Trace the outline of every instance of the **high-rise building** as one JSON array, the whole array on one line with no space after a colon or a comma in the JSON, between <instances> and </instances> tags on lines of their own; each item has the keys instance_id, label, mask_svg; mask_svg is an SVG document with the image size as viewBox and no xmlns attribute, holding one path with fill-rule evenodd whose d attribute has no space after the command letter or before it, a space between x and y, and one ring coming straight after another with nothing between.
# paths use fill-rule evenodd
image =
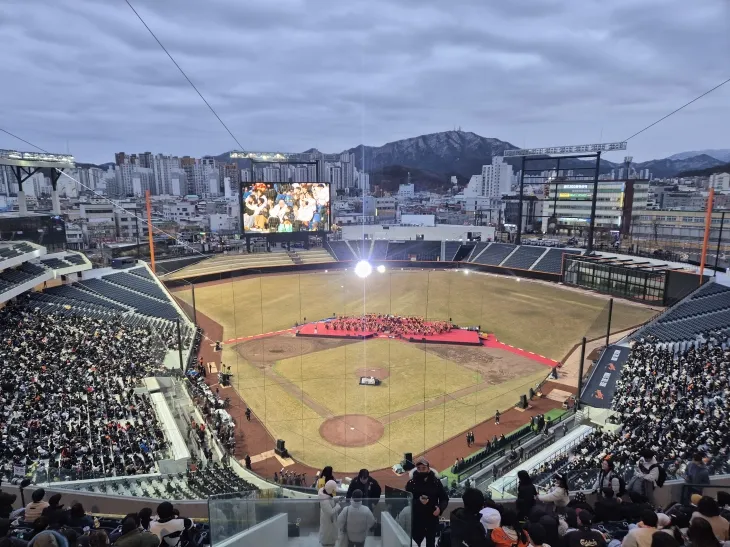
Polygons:
<instances>
[{"instance_id":1,"label":"high-rise building","mask_svg":"<svg viewBox=\"0 0 730 547\"><path fill-rule=\"evenodd\" d=\"M143 152L138 155L138 162L141 167L152 168L153 158L153 154L150 152Z\"/></svg>"},{"instance_id":2,"label":"high-rise building","mask_svg":"<svg viewBox=\"0 0 730 547\"><path fill-rule=\"evenodd\" d=\"M127 159L128 157L126 153L122 152L117 152L119 153L115 153L115 164L117 165L121 165L125 163L127 163Z\"/></svg>"}]
</instances>

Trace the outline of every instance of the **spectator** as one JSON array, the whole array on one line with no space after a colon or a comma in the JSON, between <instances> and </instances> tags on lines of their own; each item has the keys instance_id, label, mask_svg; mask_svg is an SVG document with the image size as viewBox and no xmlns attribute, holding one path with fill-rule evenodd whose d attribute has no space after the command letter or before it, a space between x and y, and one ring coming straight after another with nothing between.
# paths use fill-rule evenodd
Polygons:
<instances>
[{"instance_id":1,"label":"spectator","mask_svg":"<svg viewBox=\"0 0 730 547\"><path fill-rule=\"evenodd\" d=\"M721 516L726 519L730 521L730 493L723 491L719 491L717 494L717 500L720 511Z\"/></svg>"},{"instance_id":2,"label":"spectator","mask_svg":"<svg viewBox=\"0 0 730 547\"><path fill-rule=\"evenodd\" d=\"M128 517L122 522L121 529L122 534L114 543L115 547L159 547L160 541L158 537L154 534L141 529L138 522L132 517Z\"/></svg>"},{"instance_id":3,"label":"spectator","mask_svg":"<svg viewBox=\"0 0 730 547\"><path fill-rule=\"evenodd\" d=\"M586 497L584 493L579 491L574 495L573 499L568 502L567 507L573 508L577 511L584 510L593 513L594 509L587 502Z\"/></svg>"},{"instance_id":4,"label":"spectator","mask_svg":"<svg viewBox=\"0 0 730 547\"><path fill-rule=\"evenodd\" d=\"M565 547L606 547L606 543L605 539L601 533L591 528L592 522L592 515L586 511L578 511L576 515L577 519L577 529L569 532L564 537L564 543Z\"/></svg>"},{"instance_id":5,"label":"spectator","mask_svg":"<svg viewBox=\"0 0 730 547\"><path fill-rule=\"evenodd\" d=\"M145 507L139 511L138 515L141 529L146 531L150 531L150 525L152 518L152 508Z\"/></svg>"},{"instance_id":6,"label":"spectator","mask_svg":"<svg viewBox=\"0 0 730 547\"><path fill-rule=\"evenodd\" d=\"M685 484L694 486L686 486L683 490L683 498L682 503L686 503L690 496L696 493L701 495L703 490L701 486L697 487L696 485L710 485L710 475L708 470L703 461L703 455L698 452L693 455L692 462L689 463L685 474Z\"/></svg>"},{"instance_id":7,"label":"spectator","mask_svg":"<svg viewBox=\"0 0 730 547\"><path fill-rule=\"evenodd\" d=\"M105 530L99 530L95 529L89 533L88 542L89 547L105 547L109 545L109 539L107 534Z\"/></svg>"},{"instance_id":8,"label":"spectator","mask_svg":"<svg viewBox=\"0 0 730 547\"><path fill-rule=\"evenodd\" d=\"M337 541L338 536L337 523L337 519L340 508L336 501L335 496L337 489L337 483L333 480L329 480L318 492L318 498L320 501L320 518L319 541L322 546L333 546Z\"/></svg>"},{"instance_id":9,"label":"spectator","mask_svg":"<svg viewBox=\"0 0 730 547\"><path fill-rule=\"evenodd\" d=\"M42 515L48 518L51 526L55 527L66 523L67 519L67 514L63 507L63 504L60 504L61 494L53 494L48 501L49 505L43 510Z\"/></svg>"},{"instance_id":10,"label":"spectator","mask_svg":"<svg viewBox=\"0 0 730 547\"><path fill-rule=\"evenodd\" d=\"M94 526L94 519L86 514L83 505L80 503L76 503L71 506L71 508L69 512L67 524L72 527L79 528L89 527L90 528Z\"/></svg>"},{"instance_id":11,"label":"spectator","mask_svg":"<svg viewBox=\"0 0 730 547\"><path fill-rule=\"evenodd\" d=\"M537 522L544 528L547 543L553 546L558 546L562 545L561 537L559 531L559 522L554 515L542 514Z\"/></svg>"},{"instance_id":12,"label":"spectator","mask_svg":"<svg viewBox=\"0 0 730 547\"><path fill-rule=\"evenodd\" d=\"M525 518L530 512L536 503L537 491L528 472L524 470L520 470L517 474L518 482L518 488L516 504L517 513L520 518Z\"/></svg>"},{"instance_id":13,"label":"spectator","mask_svg":"<svg viewBox=\"0 0 730 547\"><path fill-rule=\"evenodd\" d=\"M655 533L652 537L652 541L650 547L680 547L681 544L677 541L673 535L667 534Z\"/></svg>"},{"instance_id":14,"label":"spectator","mask_svg":"<svg viewBox=\"0 0 730 547\"><path fill-rule=\"evenodd\" d=\"M510 509L505 509L502 514L501 525L493 530L491 534L491 540L495 547L527 547L529 541L527 535L523 530L516 512Z\"/></svg>"},{"instance_id":15,"label":"spectator","mask_svg":"<svg viewBox=\"0 0 730 547\"><path fill-rule=\"evenodd\" d=\"M634 492L629 492L630 502L620 504L620 507L622 518L630 522L637 522L645 512L652 509L651 505L647 502L641 494Z\"/></svg>"},{"instance_id":16,"label":"spectator","mask_svg":"<svg viewBox=\"0 0 730 547\"><path fill-rule=\"evenodd\" d=\"M490 531L500 526L501 522L501 512L497 505L490 499L485 499L484 507L480 511L480 520L488 535L492 535Z\"/></svg>"},{"instance_id":17,"label":"spectator","mask_svg":"<svg viewBox=\"0 0 730 547\"><path fill-rule=\"evenodd\" d=\"M730 523L720 515L720 510L716 500L708 496L703 496L697 505L697 509L691 516L692 521L698 518L704 519L709 522L717 539L722 542L730 540L729 534Z\"/></svg>"},{"instance_id":18,"label":"spectator","mask_svg":"<svg viewBox=\"0 0 730 547\"><path fill-rule=\"evenodd\" d=\"M7 493L0 491L0 518L9 518L13 510L13 505L17 499L17 495L13 494Z\"/></svg>"},{"instance_id":19,"label":"spectator","mask_svg":"<svg viewBox=\"0 0 730 547\"><path fill-rule=\"evenodd\" d=\"M32 500L29 504L26 505L23 520L30 523L34 522L37 518L41 516L44 509L50 505L42 499L45 497L45 490L41 488L34 490L31 496Z\"/></svg>"},{"instance_id":20,"label":"spectator","mask_svg":"<svg viewBox=\"0 0 730 547\"><path fill-rule=\"evenodd\" d=\"M603 522L618 521L622 519L621 509L621 505L618 500L614 497L615 492L613 488L609 487L604 487L602 490L602 496L597 499L595 505L595 522Z\"/></svg>"},{"instance_id":21,"label":"spectator","mask_svg":"<svg viewBox=\"0 0 730 547\"><path fill-rule=\"evenodd\" d=\"M44 530L35 535L28 543L28 547L68 547L68 540L59 532L51 530ZM97 546L89 546L93 547Z\"/></svg>"},{"instance_id":22,"label":"spectator","mask_svg":"<svg viewBox=\"0 0 730 547\"><path fill-rule=\"evenodd\" d=\"M416 461L416 467L412 477L408 482L405 489L413 495L412 523L412 538L419 547L425 538L427 547L435 547L435 539L439 526L439 517L448 506L448 497L441 482L430 468L429 462L423 457L419 457Z\"/></svg>"},{"instance_id":23,"label":"spectator","mask_svg":"<svg viewBox=\"0 0 730 547\"><path fill-rule=\"evenodd\" d=\"M658 517L654 511L648 510L642 514L641 520L636 528L631 529L625 537L622 543L622 547L651 547L652 539L653 534L657 531L658 521Z\"/></svg>"},{"instance_id":24,"label":"spectator","mask_svg":"<svg viewBox=\"0 0 730 547\"><path fill-rule=\"evenodd\" d=\"M0 518L0 539L4 538L8 540L8 544L4 547L27 547L27 541L14 537L8 537L9 532L11 524L11 520L7 518Z\"/></svg>"},{"instance_id":25,"label":"spectator","mask_svg":"<svg viewBox=\"0 0 730 547\"><path fill-rule=\"evenodd\" d=\"M467 488L462 496L463 503L463 507L457 508L450 512L451 547L487 547L489 544L487 538L487 532L481 521L482 517L481 511L484 505L484 496L482 492L476 489Z\"/></svg>"},{"instance_id":26,"label":"spectator","mask_svg":"<svg viewBox=\"0 0 730 547\"><path fill-rule=\"evenodd\" d=\"M603 494L605 488L611 488L616 496L619 497L624 494L625 487L619 476L616 472L614 462L609 458L603 458L601 461L601 468L595 489L597 489L599 496Z\"/></svg>"},{"instance_id":27,"label":"spectator","mask_svg":"<svg viewBox=\"0 0 730 547\"><path fill-rule=\"evenodd\" d=\"M711 524L704 518L694 518L691 522L687 532L687 536L689 540L688 547L720 547L720 543L716 536Z\"/></svg>"},{"instance_id":28,"label":"spectator","mask_svg":"<svg viewBox=\"0 0 730 547\"><path fill-rule=\"evenodd\" d=\"M363 504L362 491L358 489L353 492L351 499L351 505L342 510L337 519L338 529L342 531L343 537L347 542L347 547L363 547L369 531L375 523L375 519L369 507Z\"/></svg>"},{"instance_id":29,"label":"spectator","mask_svg":"<svg viewBox=\"0 0 730 547\"><path fill-rule=\"evenodd\" d=\"M60 532L66 539L69 547L78 547L78 541L79 535L75 529L65 527L60 530Z\"/></svg>"},{"instance_id":30,"label":"spectator","mask_svg":"<svg viewBox=\"0 0 730 547\"><path fill-rule=\"evenodd\" d=\"M369 475L369 471L366 469L360 469L357 479L351 481L345 498L350 500L355 490L359 490L363 493L361 497L365 499L368 505L374 505L381 496L381 488L378 482Z\"/></svg>"},{"instance_id":31,"label":"spectator","mask_svg":"<svg viewBox=\"0 0 730 547\"><path fill-rule=\"evenodd\" d=\"M150 521L150 532L154 534L159 538L162 547L170 546L174 547L178 545L186 531L192 529L192 520L185 518L180 518L175 514L175 510L170 502L161 502L157 508L157 520Z\"/></svg>"},{"instance_id":32,"label":"spectator","mask_svg":"<svg viewBox=\"0 0 730 547\"><path fill-rule=\"evenodd\" d=\"M567 480L566 476L561 474L556 474L554 478L554 483L550 491L545 494L538 495L537 499L541 502L547 504L552 504L557 508L563 508L567 506L569 499Z\"/></svg>"},{"instance_id":33,"label":"spectator","mask_svg":"<svg viewBox=\"0 0 730 547\"><path fill-rule=\"evenodd\" d=\"M538 523L533 523L528 525L527 531L529 539L529 547L552 547L546 541L546 532L542 525Z\"/></svg>"},{"instance_id":34,"label":"spectator","mask_svg":"<svg viewBox=\"0 0 730 547\"><path fill-rule=\"evenodd\" d=\"M328 481L335 481L333 473L333 468L330 466L325 466L322 470L316 482L315 488L319 490L319 489L323 488Z\"/></svg>"}]
</instances>

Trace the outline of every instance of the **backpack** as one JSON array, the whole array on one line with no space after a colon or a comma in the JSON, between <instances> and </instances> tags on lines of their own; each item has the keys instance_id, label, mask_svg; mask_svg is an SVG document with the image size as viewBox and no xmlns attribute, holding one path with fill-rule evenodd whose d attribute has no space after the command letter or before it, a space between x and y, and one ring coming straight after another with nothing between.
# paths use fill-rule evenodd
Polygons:
<instances>
[{"instance_id":1,"label":"backpack","mask_svg":"<svg viewBox=\"0 0 730 547\"><path fill-rule=\"evenodd\" d=\"M658 463L653 465L649 469L649 471L656 468L659 470L659 475L656 481L656 485L659 487L663 486L667 478L667 474L665 469Z\"/></svg>"}]
</instances>

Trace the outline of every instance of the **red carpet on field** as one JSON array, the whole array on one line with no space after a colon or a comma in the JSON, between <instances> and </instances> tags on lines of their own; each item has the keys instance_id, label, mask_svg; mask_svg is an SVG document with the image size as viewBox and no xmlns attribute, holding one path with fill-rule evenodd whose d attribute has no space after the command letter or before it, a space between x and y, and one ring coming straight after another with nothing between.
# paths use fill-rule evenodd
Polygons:
<instances>
[{"instance_id":1,"label":"red carpet on field","mask_svg":"<svg viewBox=\"0 0 730 547\"><path fill-rule=\"evenodd\" d=\"M431 335L426 335L410 334L392 337L398 339L409 342L416 343L454 344L467 345L483 345L478 332L459 329L453 329L446 333ZM298 336L314 337L347 338L351 339L356 338L365 339L377 337L380 338L389 338L392 336L387 333L379 333L375 331L334 330L325 328L326 321L325 322L309 323L296 328L296 332Z\"/></svg>"},{"instance_id":2,"label":"red carpet on field","mask_svg":"<svg viewBox=\"0 0 730 547\"><path fill-rule=\"evenodd\" d=\"M498 348L525 357L542 364L551 367L555 367L560 365L560 363L541 355L507 344L501 342L492 334L490 334L482 337L483 342L486 347Z\"/></svg>"}]
</instances>

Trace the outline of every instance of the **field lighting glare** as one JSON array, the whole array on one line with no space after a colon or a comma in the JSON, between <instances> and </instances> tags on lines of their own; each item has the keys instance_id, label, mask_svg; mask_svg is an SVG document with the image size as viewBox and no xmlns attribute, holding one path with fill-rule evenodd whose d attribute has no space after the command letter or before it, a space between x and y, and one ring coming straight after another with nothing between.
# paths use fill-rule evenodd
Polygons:
<instances>
[{"instance_id":1,"label":"field lighting glare","mask_svg":"<svg viewBox=\"0 0 730 547\"><path fill-rule=\"evenodd\" d=\"M380 265L377 267L377 271L382 274L383 273L385 273L386 269L384 265Z\"/></svg>"},{"instance_id":2,"label":"field lighting glare","mask_svg":"<svg viewBox=\"0 0 730 547\"><path fill-rule=\"evenodd\" d=\"M365 261L366 260L361 260L356 264L355 268L355 272L357 276L361 278L365 278L369 276L372 272L372 267L369 262Z\"/></svg>"}]
</instances>

